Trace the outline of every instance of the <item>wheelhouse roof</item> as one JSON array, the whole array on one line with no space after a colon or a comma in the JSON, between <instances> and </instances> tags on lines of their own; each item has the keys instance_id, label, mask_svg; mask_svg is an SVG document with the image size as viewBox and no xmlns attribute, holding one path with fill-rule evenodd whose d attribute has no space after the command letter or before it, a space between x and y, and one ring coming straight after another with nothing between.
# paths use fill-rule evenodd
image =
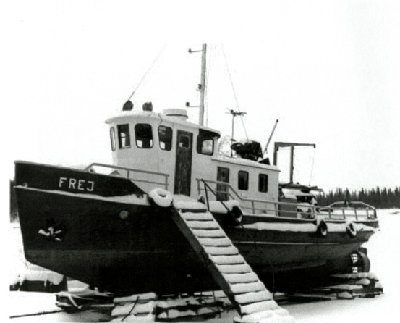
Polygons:
<instances>
[{"instance_id":1,"label":"wheelhouse roof","mask_svg":"<svg viewBox=\"0 0 400 323\"><path fill-rule=\"evenodd\" d=\"M159 122L163 122L164 121L170 124L181 126L188 128L204 130L204 131L213 133L218 137L222 137L219 131L208 127L202 126L198 126L200 125L184 120L180 120L175 117L170 117L162 113L149 112L137 111L132 112L120 112L120 114L116 116L109 118L104 122L107 124L113 124L123 122L135 121L156 120Z\"/></svg>"}]
</instances>

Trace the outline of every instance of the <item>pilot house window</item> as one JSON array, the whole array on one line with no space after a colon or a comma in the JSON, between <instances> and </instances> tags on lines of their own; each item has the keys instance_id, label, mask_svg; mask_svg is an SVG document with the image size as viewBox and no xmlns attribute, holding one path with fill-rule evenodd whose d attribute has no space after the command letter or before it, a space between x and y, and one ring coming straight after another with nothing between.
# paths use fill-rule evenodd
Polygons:
<instances>
[{"instance_id":1,"label":"pilot house window","mask_svg":"<svg viewBox=\"0 0 400 323\"><path fill-rule=\"evenodd\" d=\"M171 150L172 138L172 131L171 127L161 126L158 127L159 144L161 149L164 150L169 151Z\"/></svg>"},{"instance_id":2,"label":"pilot house window","mask_svg":"<svg viewBox=\"0 0 400 323\"><path fill-rule=\"evenodd\" d=\"M118 135L119 148L121 149L130 147L129 125L130 124L124 124L122 125L117 125Z\"/></svg>"},{"instance_id":3,"label":"pilot house window","mask_svg":"<svg viewBox=\"0 0 400 323\"><path fill-rule=\"evenodd\" d=\"M136 146L139 148L152 148L153 146L153 136L152 129L151 125L147 124L136 124L135 128L135 132Z\"/></svg>"},{"instance_id":4,"label":"pilot house window","mask_svg":"<svg viewBox=\"0 0 400 323\"><path fill-rule=\"evenodd\" d=\"M197 153L200 154L209 155L213 155L214 147L214 138L216 134L211 132L200 129L199 135L197 137Z\"/></svg>"},{"instance_id":5,"label":"pilot house window","mask_svg":"<svg viewBox=\"0 0 400 323\"><path fill-rule=\"evenodd\" d=\"M238 174L238 189L241 190L248 190L249 177L249 173L245 171L239 171Z\"/></svg>"},{"instance_id":6,"label":"pilot house window","mask_svg":"<svg viewBox=\"0 0 400 323\"><path fill-rule=\"evenodd\" d=\"M268 175L263 174L259 174L259 192L263 192L264 193L268 192Z\"/></svg>"}]
</instances>

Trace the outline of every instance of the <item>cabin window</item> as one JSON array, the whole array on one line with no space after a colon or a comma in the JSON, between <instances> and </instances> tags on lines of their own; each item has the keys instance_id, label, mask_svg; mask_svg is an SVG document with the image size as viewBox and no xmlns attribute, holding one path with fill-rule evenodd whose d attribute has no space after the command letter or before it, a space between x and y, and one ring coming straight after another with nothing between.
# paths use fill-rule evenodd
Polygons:
<instances>
[{"instance_id":1,"label":"cabin window","mask_svg":"<svg viewBox=\"0 0 400 323\"><path fill-rule=\"evenodd\" d=\"M238 174L238 189L241 190L248 190L249 178L249 173L246 171L239 171Z\"/></svg>"},{"instance_id":2,"label":"cabin window","mask_svg":"<svg viewBox=\"0 0 400 323\"><path fill-rule=\"evenodd\" d=\"M110 129L110 134L111 146L111 150L114 151L116 150L116 142L115 133L115 129L116 128L112 127Z\"/></svg>"},{"instance_id":3,"label":"cabin window","mask_svg":"<svg viewBox=\"0 0 400 323\"><path fill-rule=\"evenodd\" d=\"M129 129L129 124L125 124L121 125L117 125L118 135L119 148L121 149L130 147L131 146L130 142Z\"/></svg>"},{"instance_id":4,"label":"cabin window","mask_svg":"<svg viewBox=\"0 0 400 323\"><path fill-rule=\"evenodd\" d=\"M152 148L153 146L153 136L152 129L151 125L147 124L139 124L141 123L135 125L135 132L136 146L139 148Z\"/></svg>"},{"instance_id":5,"label":"cabin window","mask_svg":"<svg viewBox=\"0 0 400 323\"><path fill-rule=\"evenodd\" d=\"M181 134L178 139L178 147L182 148L186 148L187 149L191 148L191 139L188 135L182 134Z\"/></svg>"},{"instance_id":6,"label":"cabin window","mask_svg":"<svg viewBox=\"0 0 400 323\"><path fill-rule=\"evenodd\" d=\"M160 126L158 128L159 144L161 149L164 150L169 151L171 150L172 142L172 127Z\"/></svg>"},{"instance_id":7,"label":"cabin window","mask_svg":"<svg viewBox=\"0 0 400 323\"><path fill-rule=\"evenodd\" d=\"M197 153L200 154L209 155L213 155L214 147L214 137L218 134L216 134L212 132L201 129L200 130L199 134L197 137Z\"/></svg>"},{"instance_id":8,"label":"cabin window","mask_svg":"<svg viewBox=\"0 0 400 323\"><path fill-rule=\"evenodd\" d=\"M268 192L268 175L263 174L259 174L259 192L263 192L264 193Z\"/></svg>"},{"instance_id":9,"label":"cabin window","mask_svg":"<svg viewBox=\"0 0 400 323\"><path fill-rule=\"evenodd\" d=\"M229 168L223 167L218 167L217 170L217 181L220 182L224 182L222 183L217 183L216 191L216 195L217 201L225 201L229 200ZM227 183L228 184L223 184L223 183Z\"/></svg>"}]
</instances>

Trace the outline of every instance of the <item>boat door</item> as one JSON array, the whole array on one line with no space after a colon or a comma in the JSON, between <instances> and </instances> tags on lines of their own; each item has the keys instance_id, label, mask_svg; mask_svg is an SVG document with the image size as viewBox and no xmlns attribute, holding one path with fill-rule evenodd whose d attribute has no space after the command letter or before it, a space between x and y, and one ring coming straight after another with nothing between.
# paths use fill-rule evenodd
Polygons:
<instances>
[{"instance_id":1,"label":"boat door","mask_svg":"<svg viewBox=\"0 0 400 323\"><path fill-rule=\"evenodd\" d=\"M175 169L174 194L180 194L190 196L191 179L192 157L192 133L186 132L187 131L177 130L176 149L176 165Z\"/></svg>"}]
</instances>

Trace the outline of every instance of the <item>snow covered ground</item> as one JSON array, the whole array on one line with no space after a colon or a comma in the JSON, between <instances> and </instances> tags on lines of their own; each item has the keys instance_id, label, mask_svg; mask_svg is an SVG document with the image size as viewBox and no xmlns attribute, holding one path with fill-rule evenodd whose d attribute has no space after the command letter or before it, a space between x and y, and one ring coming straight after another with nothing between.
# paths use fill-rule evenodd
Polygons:
<instances>
[{"instance_id":1,"label":"snow covered ground","mask_svg":"<svg viewBox=\"0 0 400 323\"><path fill-rule=\"evenodd\" d=\"M395 214L394 210L379 210L378 215L380 222L381 230L375 234L367 244L368 254L371 260L371 271L377 274L384 288L384 294L374 299L339 300L283 305L295 319L296 323L315 323L362 322L400 322L400 236L399 232L400 224L400 214ZM25 322L96 322L107 320L107 316L98 312L90 311L72 314L68 314L58 310L54 303L56 298L53 294L18 292L10 292L2 312L8 316L14 316L10 320L16 323ZM236 313L226 313L219 318L208 320L209 323L232 322ZM20 259L21 254L15 249L14 258L9 260L16 265L15 259ZM40 312L45 313L39 316L26 316L26 314ZM12 273L16 271L17 267L13 267Z\"/></svg>"}]
</instances>

